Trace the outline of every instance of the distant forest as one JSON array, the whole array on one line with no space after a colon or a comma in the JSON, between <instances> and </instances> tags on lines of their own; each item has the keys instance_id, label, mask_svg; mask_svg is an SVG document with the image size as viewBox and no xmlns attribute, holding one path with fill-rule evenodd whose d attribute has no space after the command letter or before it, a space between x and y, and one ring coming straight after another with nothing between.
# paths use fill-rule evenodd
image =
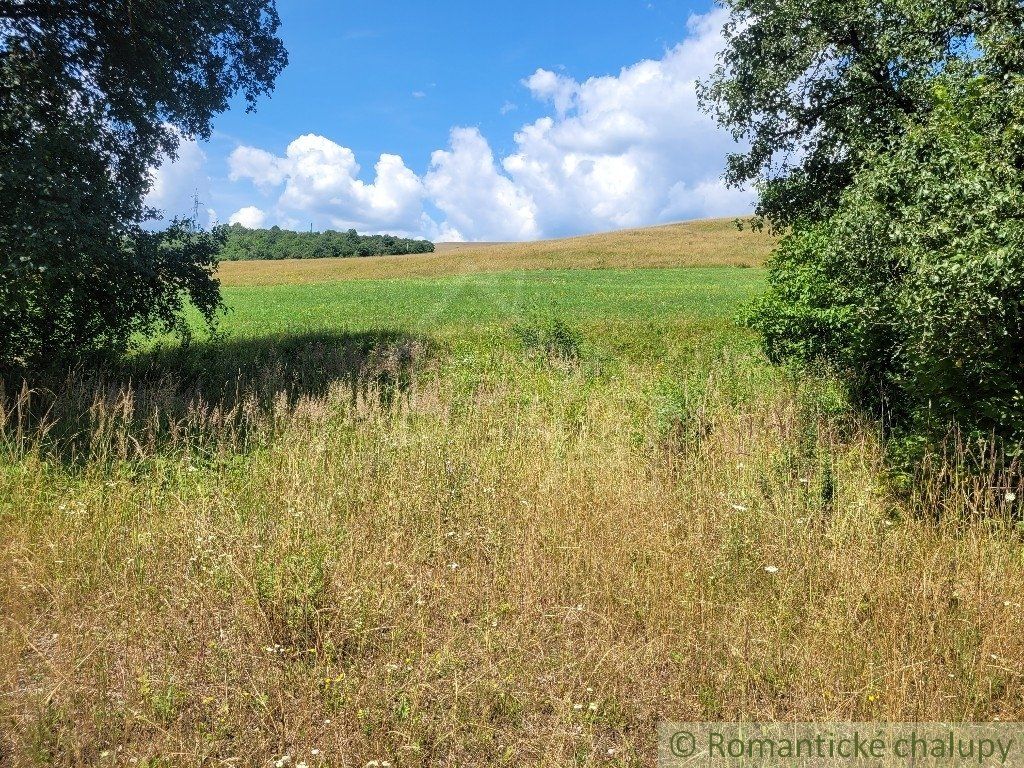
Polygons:
<instances>
[{"instance_id":1,"label":"distant forest","mask_svg":"<svg viewBox=\"0 0 1024 768\"><path fill-rule=\"evenodd\" d=\"M343 232L329 230L321 232L296 232L282 229L276 226L269 229L248 229L238 223L226 227L227 238L220 254L220 260L273 260L291 258L297 259L339 257L360 257L434 252L434 244L429 241L385 235L360 235L353 229Z\"/></svg>"}]
</instances>

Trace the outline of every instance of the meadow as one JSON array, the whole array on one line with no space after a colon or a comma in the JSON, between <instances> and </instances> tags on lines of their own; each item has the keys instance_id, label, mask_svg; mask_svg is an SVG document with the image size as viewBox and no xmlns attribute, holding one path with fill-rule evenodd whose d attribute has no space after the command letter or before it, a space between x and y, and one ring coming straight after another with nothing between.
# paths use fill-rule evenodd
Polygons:
<instances>
[{"instance_id":1,"label":"meadow","mask_svg":"<svg viewBox=\"0 0 1024 768\"><path fill-rule=\"evenodd\" d=\"M984 477L939 486L924 469L909 493L894 491L876 423L852 410L830 377L770 367L735 316L762 286L767 237L713 222L529 245L448 248L432 255L223 265L227 312L216 336L182 348L169 340L148 346L118 370L72 372L60 387L12 389L0 408L0 747L0 765L479 766L652 766L658 720L1019 720L1024 713L1024 557L1019 530Z\"/></svg>"}]
</instances>

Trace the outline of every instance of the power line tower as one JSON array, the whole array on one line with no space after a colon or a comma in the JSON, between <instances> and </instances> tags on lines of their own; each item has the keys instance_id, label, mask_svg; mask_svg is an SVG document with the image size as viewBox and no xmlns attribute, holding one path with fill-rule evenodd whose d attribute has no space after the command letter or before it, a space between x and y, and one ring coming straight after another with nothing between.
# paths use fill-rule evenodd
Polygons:
<instances>
[{"instance_id":1,"label":"power line tower","mask_svg":"<svg viewBox=\"0 0 1024 768\"><path fill-rule=\"evenodd\" d=\"M191 217L190 228L194 231L199 229L199 211L201 203L199 196L198 188L195 188L193 195L193 204Z\"/></svg>"}]
</instances>

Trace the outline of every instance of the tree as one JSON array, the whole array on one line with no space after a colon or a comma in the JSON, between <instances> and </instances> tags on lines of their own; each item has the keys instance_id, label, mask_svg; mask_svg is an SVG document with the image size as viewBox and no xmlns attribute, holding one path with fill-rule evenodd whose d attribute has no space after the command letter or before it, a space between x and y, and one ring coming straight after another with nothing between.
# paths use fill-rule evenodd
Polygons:
<instances>
[{"instance_id":1,"label":"tree","mask_svg":"<svg viewBox=\"0 0 1024 768\"><path fill-rule=\"evenodd\" d=\"M1024 133L1024 5L1018 0L950 0L936 4L901 0L728 1L732 16L720 68L701 91L706 105L750 147L731 158L727 177L732 184L757 183L760 193L758 213L785 234L769 265L769 289L750 315L772 360L829 365L843 377L856 401L886 415L886 424L917 442L934 440L952 423L984 437L993 436L1011 455L1024 449Z\"/></svg>"},{"instance_id":2,"label":"tree","mask_svg":"<svg viewBox=\"0 0 1024 768\"><path fill-rule=\"evenodd\" d=\"M1024 13L1020 0L778 0L721 0L730 13L725 29L726 46L714 73L699 88L701 103L747 148L730 156L725 180L736 188L755 183L759 192L757 215L780 231L802 220L817 221L829 215L869 154L882 151L932 108L931 87L934 76L952 63L973 59L984 48L992 61L1002 56L1004 67L1022 54L1010 45Z\"/></svg>"},{"instance_id":3,"label":"tree","mask_svg":"<svg viewBox=\"0 0 1024 768\"><path fill-rule=\"evenodd\" d=\"M259 97L269 92L286 62L274 0L0 0L0 331L0 368L25 370L102 349L123 349L134 333L174 324L185 302L190 300L210 319L220 303L213 271L220 235L204 235L183 222L174 222L165 234L146 233L139 225L156 214L143 205L153 169L163 158L173 158L182 138L210 136L212 119L240 93L251 110Z\"/></svg>"},{"instance_id":4,"label":"tree","mask_svg":"<svg viewBox=\"0 0 1024 768\"><path fill-rule=\"evenodd\" d=\"M1024 89L1020 79L1011 84L963 71L937 77L929 117L868 161L853 185L844 193L834 214L819 224L798 227L773 258L769 291L752 314L773 360L827 360L842 373L858 402L885 410L890 423L916 434L938 434L952 421L983 436L995 434L1011 453L1024 446Z\"/></svg>"}]
</instances>

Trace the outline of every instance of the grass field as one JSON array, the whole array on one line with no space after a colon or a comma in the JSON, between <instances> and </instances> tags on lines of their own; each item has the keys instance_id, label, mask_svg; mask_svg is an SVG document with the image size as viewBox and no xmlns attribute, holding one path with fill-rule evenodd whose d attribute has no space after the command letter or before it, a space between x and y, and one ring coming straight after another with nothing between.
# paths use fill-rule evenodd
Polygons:
<instances>
[{"instance_id":1,"label":"grass field","mask_svg":"<svg viewBox=\"0 0 1024 768\"><path fill-rule=\"evenodd\" d=\"M660 719L923 720L1019 720L1024 711L1024 554L1015 522L1003 518L982 481L897 497L888 490L876 426L851 412L833 382L771 368L734 317L761 285L763 244L743 257L728 237L716 261L713 224L691 226L708 241L694 252L644 253L643 234L623 233L576 262L577 243L458 249L423 257L224 265L228 313L216 339L182 350L166 344L147 349L122 371L74 374L58 390L13 392L0 414L0 711L0 765L653 766L655 725Z\"/></svg>"}]
</instances>

